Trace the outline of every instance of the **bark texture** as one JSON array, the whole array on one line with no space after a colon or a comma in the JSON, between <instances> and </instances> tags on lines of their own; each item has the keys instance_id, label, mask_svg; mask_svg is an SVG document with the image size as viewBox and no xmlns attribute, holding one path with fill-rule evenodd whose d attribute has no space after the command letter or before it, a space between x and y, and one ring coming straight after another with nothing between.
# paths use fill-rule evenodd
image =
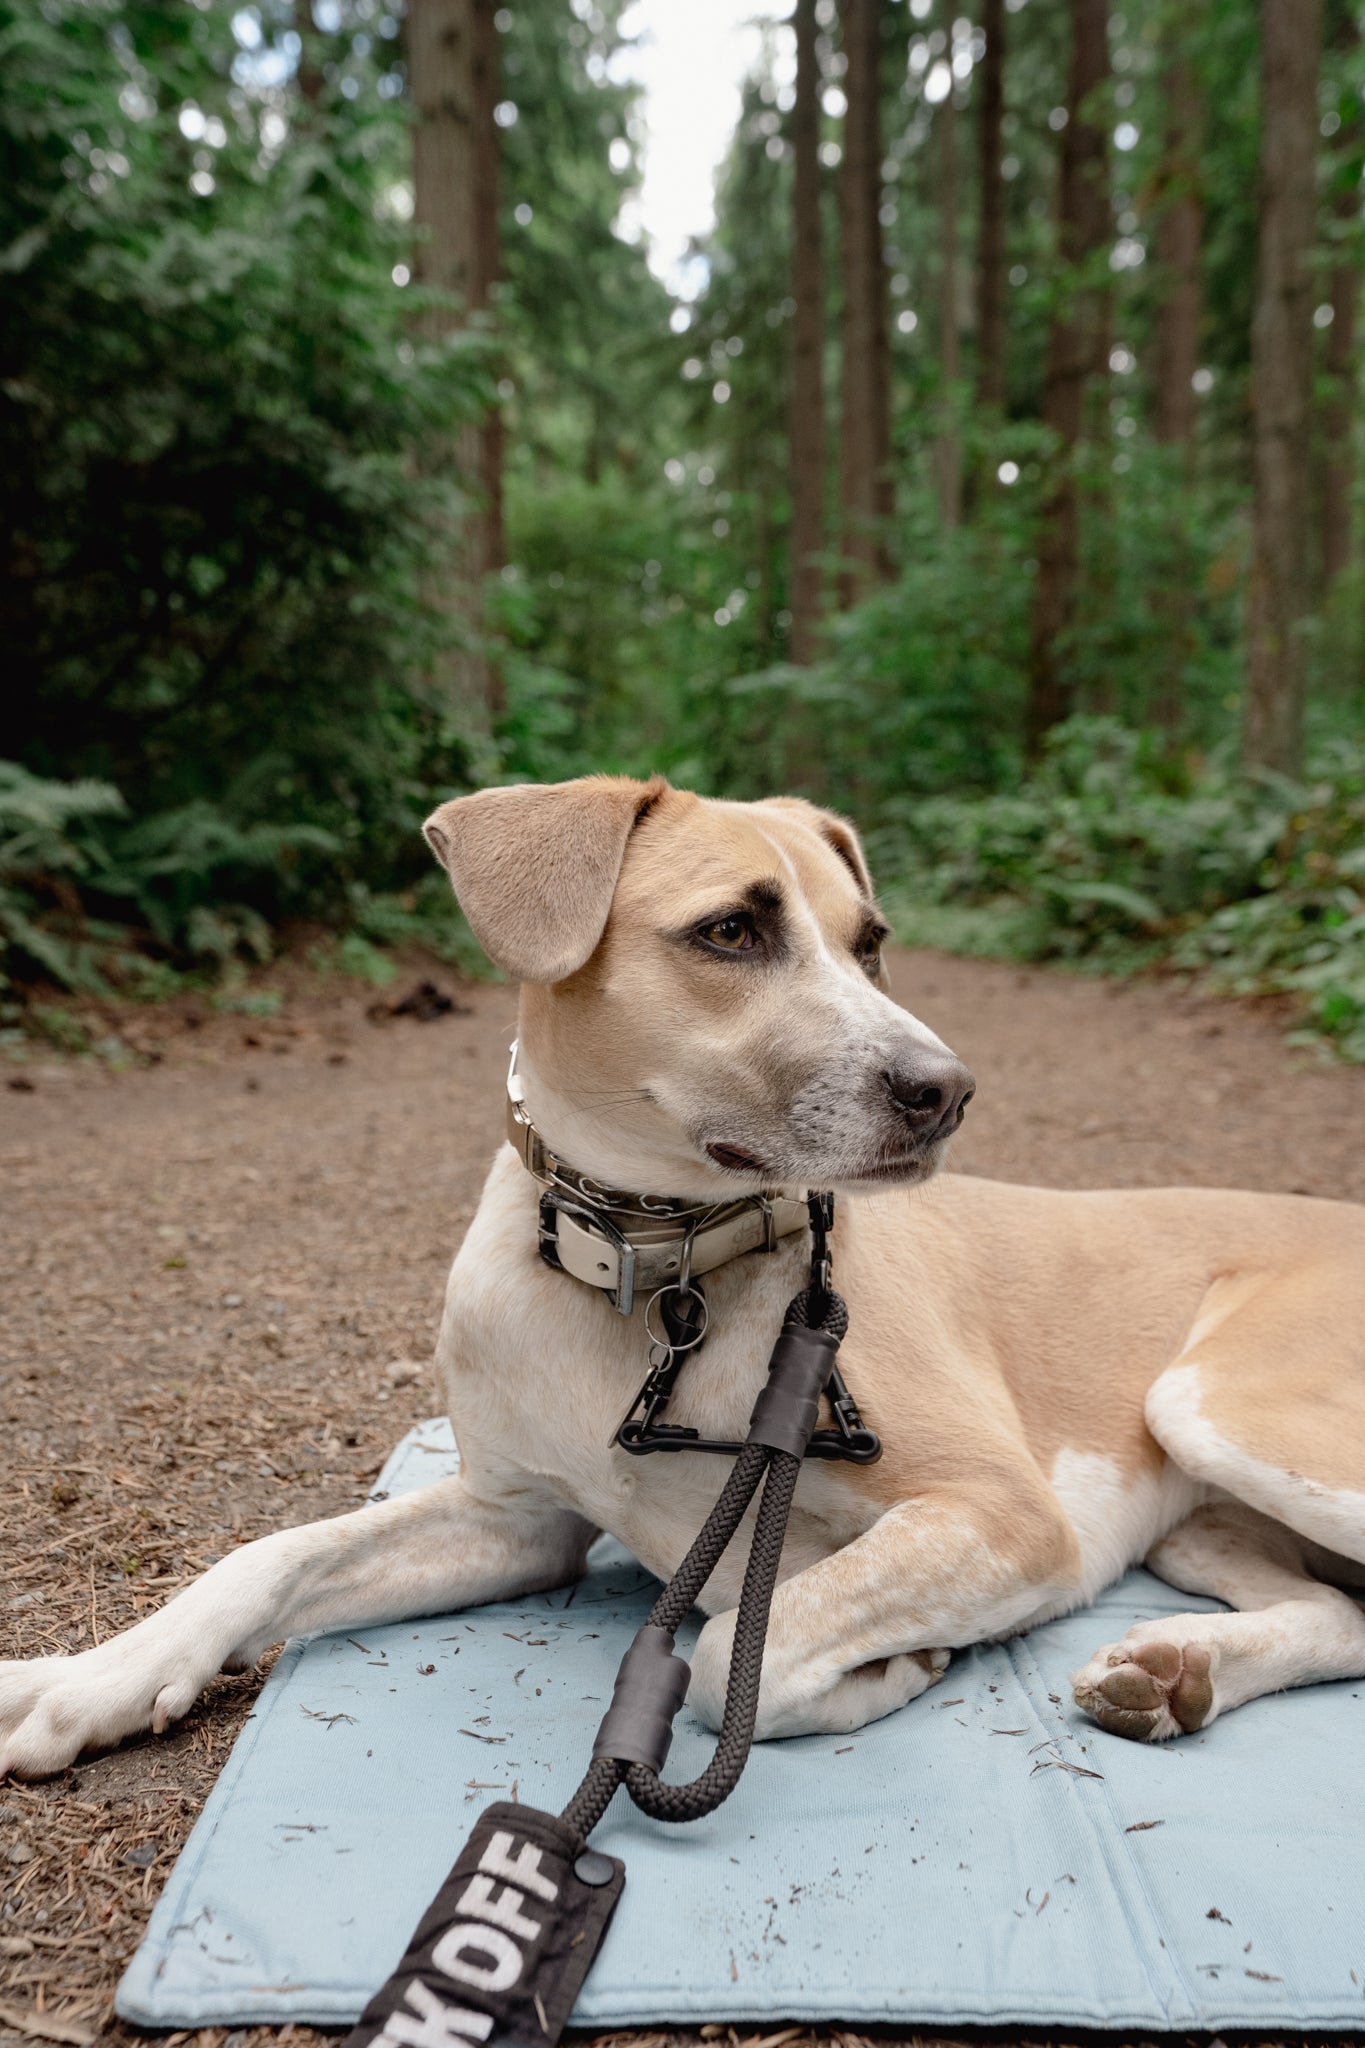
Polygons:
<instances>
[{"instance_id":1,"label":"bark texture","mask_svg":"<svg viewBox=\"0 0 1365 2048\"><path fill-rule=\"evenodd\" d=\"M1261 0L1261 85L1260 230L1252 347L1254 502L1243 749L1245 763L1293 774L1301 767L1303 742L1303 650L1301 625L1307 603L1310 425L1313 348L1311 259L1314 239L1318 77L1322 20L1321 0Z\"/></svg>"},{"instance_id":2,"label":"bark texture","mask_svg":"<svg viewBox=\"0 0 1365 2048\"><path fill-rule=\"evenodd\" d=\"M822 575L819 558L824 546L825 426L823 379L824 327L824 288L820 202L819 131L819 78L815 0L797 0L794 15L797 73L791 132L794 155L792 289L795 311L793 316L789 431L791 507L790 552L790 652L793 662L808 664L816 654L822 602Z\"/></svg>"},{"instance_id":3,"label":"bark texture","mask_svg":"<svg viewBox=\"0 0 1365 2048\"><path fill-rule=\"evenodd\" d=\"M1162 156L1155 195L1158 304L1154 430L1156 441L1173 449L1187 479L1191 471L1197 410L1193 380L1198 364L1203 308L1202 273L1203 208L1200 181L1203 110L1196 76L1174 42L1183 29L1171 21L1171 46L1161 77L1165 114ZM1175 738L1183 727L1185 708L1184 680L1191 650L1194 593L1189 579L1183 508L1178 497L1171 502L1168 573L1158 576L1149 601L1163 633L1164 657L1151 715L1166 734Z\"/></svg>"},{"instance_id":4,"label":"bark texture","mask_svg":"<svg viewBox=\"0 0 1365 2048\"><path fill-rule=\"evenodd\" d=\"M962 450L957 415L957 391L960 369L958 229L957 118L954 92L951 88L935 112L939 149L940 286L940 403L942 415L935 453L940 524L949 529L960 526L962 513Z\"/></svg>"},{"instance_id":5,"label":"bark texture","mask_svg":"<svg viewBox=\"0 0 1365 2048\"><path fill-rule=\"evenodd\" d=\"M1352 553L1353 427L1356 406L1357 366L1356 342L1361 275L1356 261L1348 258L1332 265L1329 302L1334 310L1324 357L1330 388L1324 411L1325 451L1322 498L1322 566L1324 587L1329 588L1350 562ZM1355 220L1358 210L1353 199L1347 199L1341 210L1345 218Z\"/></svg>"},{"instance_id":6,"label":"bark texture","mask_svg":"<svg viewBox=\"0 0 1365 2048\"><path fill-rule=\"evenodd\" d=\"M1364 123L1359 96L1351 93L1337 144L1340 154L1333 184L1332 212L1337 244L1328 285L1333 317L1327 332L1324 366L1329 384L1323 411L1324 445L1321 510L1321 560L1324 591L1349 566L1352 550L1353 428L1357 390L1356 342L1360 286L1360 249L1347 238L1359 231L1359 173ZM1359 46L1360 36L1354 5L1338 5L1332 40L1338 49L1349 52Z\"/></svg>"},{"instance_id":7,"label":"bark texture","mask_svg":"<svg viewBox=\"0 0 1365 2048\"><path fill-rule=\"evenodd\" d=\"M1044 418L1057 444L1042 514L1037 580L1031 619L1026 744L1035 755L1046 732L1074 709L1074 688L1068 674L1066 638L1075 621L1080 579L1080 485L1077 470L1088 419L1100 415L1107 383L1109 297L1105 256L1110 234L1106 116L1092 99L1109 75L1106 0L1069 0L1071 40L1065 127L1060 152L1057 247L1061 274L1047 341Z\"/></svg>"},{"instance_id":8,"label":"bark texture","mask_svg":"<svg viewBox=\"0 0 1365 2048\"><path fill-rule=\"evenodd\" d=\"M1192 381L1197 368L1202 321L1202 248L1203 208L1198 175L1202 135L1202 110L1196 79L1188 62L1175 54L1164 68L1163 85L1166 113L1163 155L1157 201L1156 253L1160 293L1157 342L1155 436L1163 444L1188 446L1194 438L1196 399Z\"/></svg>"},{"instance_id":9,"label":"bark texture","mask_svg":"<svg viewBox=\"0 0 1365 2048\"><path fill-rule=\"evenodd\" d=\"M1004 69L1005 53L1003 0L982 0L982 26L986 45L979 72L978 161L979 217L976 281L977 341L977 401L982 407L1003 411L1006 397L1004 302L1004 184L1001 167L1004 102Z\"/></svg>"},{"instance_id":10,"label":"bark texture","mask_svg":"<svg viewBox=\"0 0 1365 2048\"><path fill-rule=\"evenodd\" d=\"M321 102L324 80L322 43L310 0L298 0L294 10L295 29L301 41L296 76L301 97L310 108L316 108Z\"/></svg>"},{"instance_id":11,"label":"bark texture","mask_svg":"<svg viewBox=\"0 0 1365 2048\"><path fill-rule=\"evenodd\" d=\"M427 333L446 332L487 315L499 266L497 203L497 40L493 0L409 0L407 42L413 104L414 221L418 229L416 272L422 282L452 296L457 305L424 316ZM469 502L452 539L452 571L441 600L467 630L470 645L453 649L436 683L473 727L487 727L500 708L498 678L482 647L484 578L502 563L501 421L494 407L483 418L461 427L450 450L432 450L435 462L452 461Z\"/></svg>"},{"instance_id":12,"label":"bark texture","mask_svg":"<svg viewBox=\"0 0 1365 2048\"><path fill-rule=\"evenodd\" d=\"M880 0L844 0L843 15L847 106L841 188L843 283L841 415L841 465L842 553L848 566L843 579L844 602L852 602L868 583L888 573L889 559L884 527L894 504L890 463L889 375L886 284L880 219L881 161L879 98Z\"/></svg>"}]
</instances>

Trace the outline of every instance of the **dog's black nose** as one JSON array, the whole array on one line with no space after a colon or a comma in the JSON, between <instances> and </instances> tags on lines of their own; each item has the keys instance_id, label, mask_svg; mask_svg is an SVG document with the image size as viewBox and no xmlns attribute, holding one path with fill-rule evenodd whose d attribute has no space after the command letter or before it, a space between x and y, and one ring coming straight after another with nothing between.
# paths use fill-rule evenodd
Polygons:
<instances>
[{"instance_id":1,"label":"dog's black nose","mask_svg":"<svg viewBox=\"0 0 1365 2048\"><path fill-rule=\"evenodd\" d=\"M884 1074L885 1084L901 1120L919 1135L930 1140L949 1135L956 1129L975 1090L975 1080L969 1069L953 1055L946 1053L919 1053Z\"/></svg>"}]
</instances>

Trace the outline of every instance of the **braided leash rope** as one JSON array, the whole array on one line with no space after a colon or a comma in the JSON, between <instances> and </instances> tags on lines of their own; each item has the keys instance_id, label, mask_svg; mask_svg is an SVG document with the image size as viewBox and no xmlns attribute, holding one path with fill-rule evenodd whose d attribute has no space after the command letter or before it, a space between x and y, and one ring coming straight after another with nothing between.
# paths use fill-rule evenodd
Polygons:
<instances>
[{"instance_id":1,"label":"braided leash rope","mask_svg":"<svg viewBox=\"0 0 1365 2048\"><path fill-rule=\"evenodd\" d=\"M848 1326L848 1309L831 1284L827 1234L832 1222L832 1197L810 1196L811 1282L789 1303L747 1434L713 1509L627 1651L585 1777L559 1816L501 1801L485 1810L394 1973L376 1994L342 2048L525 2048L530 2041L554 2048L625 1884L623 1863L588 1847L587 1839L623 1783L636 1807L660 1822L687 1822L711 1813L734 1791L752 1750L767 1629L797 1479L806 1454L837 1455L837 1437L858 1463L877 1455L881 1446L862 1423L837 1371L835 1355ZM674 1638L738 1531L761 1487L738 1605L721 1725L710 1762L689 1784L670 1784L660 1775L691 1672L674 1653ZM827 1393L839 1427L814 1443L820 1400ZM692 1449L731 1448L697 1441Z\"/></svg>"},{"instance_id":2,"label":"braided leash rope","mask_svg":"<svg viewBox=\"0 0 1365 2048\"><path fill-rule=\"evenodd\" d=\"M744 1446L713 1509L676 1572L657 1599L646 1624L672 1638L706 1584L732 1540L761 1483L763 1487L739 1603L721 1728L712 1761L690 1785L669 1785L648 1765L597 1756L561 1817L586 1837L597 1824L622 1781L635 1805L657 1820L679 1822L700 1818L720 1805L738 1784L752 1745L769 1614L801 1457L751 1441ZM809 1286L787 1308L783 1328L821 1328L839 1342L848 1329L848 1311L840 1296ZM823 1312L817 1322L811 1312L818 1306Z\"/></svg>"}]
</instances>

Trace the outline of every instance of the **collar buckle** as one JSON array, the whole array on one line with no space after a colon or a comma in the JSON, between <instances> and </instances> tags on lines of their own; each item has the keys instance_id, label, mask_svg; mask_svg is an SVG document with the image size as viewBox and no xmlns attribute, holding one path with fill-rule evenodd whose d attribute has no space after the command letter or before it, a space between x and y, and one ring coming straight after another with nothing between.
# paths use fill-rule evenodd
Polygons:
<instances>
[{"instance_id":1,"label":"collar buckle","mask_svg":"<svg viewBox=\"0 0 1365 2048\"><path fill-rule=\"evenodd\" d=\"M618 1314L629 1317L633 1311L636 1273L636 1247L614 1222L608 1212L579 1201L558 1188L548 1187L541 1193L538 1212L538 1241L540 1254L547 1264L563 1271L558 1242L558 1219L561 1214L568 1216L592 1233L600 1233L616 1256L615 1277L599 1282ZM602 1273L611 1275L610 1263L603 1259Z\"/></svg>"}]
</instances>

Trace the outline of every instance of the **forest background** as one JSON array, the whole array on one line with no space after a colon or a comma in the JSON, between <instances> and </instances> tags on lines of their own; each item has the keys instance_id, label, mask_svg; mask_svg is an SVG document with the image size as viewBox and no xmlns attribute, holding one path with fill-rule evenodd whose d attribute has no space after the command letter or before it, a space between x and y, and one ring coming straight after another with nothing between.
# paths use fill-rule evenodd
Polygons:
<instances>
[{"instance_id":1,"label":"forest background","mask_svg":"<svg viewBox=\"0 0 1365 2048\"><path fill-rule=\"evenodd\" d=\"M417 831L433 802L479 784L620 769L741 798L794 789L846 812L862 827L900 935L966 950L1200 974L1237 991L1290 997L1300 1035L1365 1060L1365 572L1356 475L1365 67L1359 10L1345 0L914 0L803 0L763 37L686 303L656 280L630 219L643 127L619 61L631 13L613 0L0 0L0 637L7 675L0 767L0 1034L88 1047L99 1002L203 983L229 1008L271 1003L254 969L299 943L317 965L383 979L406 940L472 965L475 953Z\"/></svg>"}]
</instances>

